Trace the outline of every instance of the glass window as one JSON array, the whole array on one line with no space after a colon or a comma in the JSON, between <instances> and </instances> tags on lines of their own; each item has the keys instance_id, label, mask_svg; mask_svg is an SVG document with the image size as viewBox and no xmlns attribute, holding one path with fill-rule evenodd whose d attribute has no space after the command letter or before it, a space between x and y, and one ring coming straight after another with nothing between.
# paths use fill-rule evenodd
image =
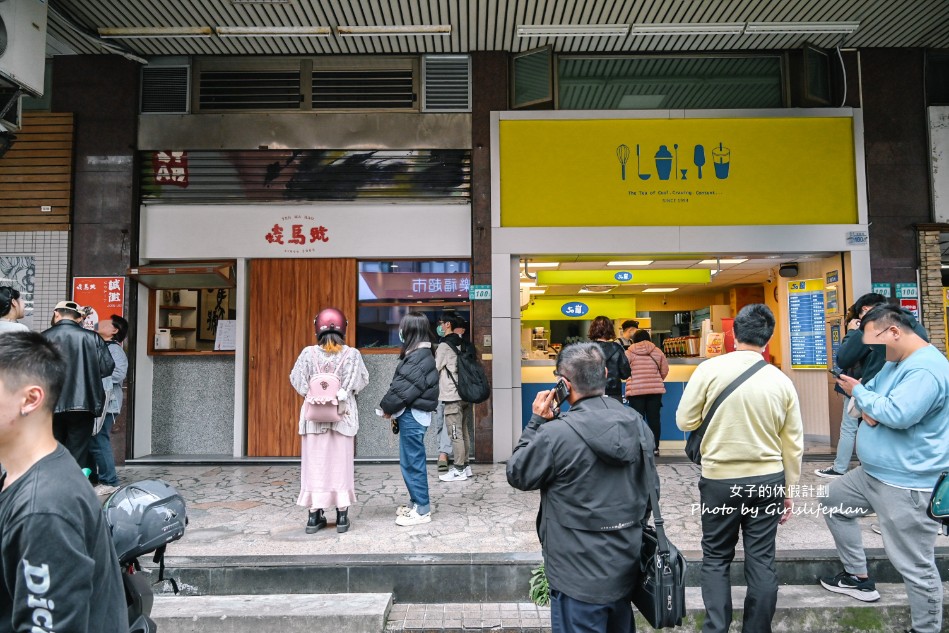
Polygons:
<instances>
[{"instance_id":1,"label":"glass window","mask_svg":"<svg viewBox=\"0 0 949 633\"><path fill-rule=\"evenodd\" d=\"M364 348L371 347L396 349L400 347L398 327L401 318L411 311L426 313L433 327L446 313L455 313L470 322L470 302L467 297L471 279L470 260L390 260L359 262L357 332L357 347Z\"/></svg>"},{"instance_id":2,"label":"glass window","mask_svg":"<svg viewBox=\"0 0 949 633\"><path fill-rule=\"evenodd\" d=\"M675 56L627 58L613 57L609 58L562 56L558 59L558 109L570 110L649 109L740 109L781 108L784 104L782 85L782 61L779 55L765 56L747 56L689 57Z\"/></svg>"}]
</instances>

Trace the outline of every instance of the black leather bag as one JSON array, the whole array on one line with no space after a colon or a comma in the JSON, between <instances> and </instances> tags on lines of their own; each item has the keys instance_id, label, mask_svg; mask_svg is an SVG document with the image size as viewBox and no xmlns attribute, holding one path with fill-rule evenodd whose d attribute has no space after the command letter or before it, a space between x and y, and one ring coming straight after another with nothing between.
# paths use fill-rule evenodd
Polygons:
<instances>
[{"instance_id":1,"label":"black leather bag","mask_svg":"<svg viewBox=\"0 0 949 633\"><path fill-rule=\"evenodd\" d=\"M685 451L689 459L696 464L701 465L701 444L708 426L721 403L746 380L769 363L762 359L753 365L740 375L720 393L712 405L699 428L691 432L687 439Z\"/></svg>"},{"instance_id":2,"label":"black leather bag","mask_svg":"<svg viewBox=\"0 0 949 633\"><path fill-rule=\"evenodd\" d=\"M650 505L653 515L655 527L644 523L642 545L640 556L640 575L632 596L632 602L654 629L669 628L680 625L686 613L685 598L685 580L687 560L666 537L657 494L657 484L650 476L648 484L650 493ZM649 471L655 473L654 457L643 436L641 442L643 456Z\"/></svg>"}]
</instances>

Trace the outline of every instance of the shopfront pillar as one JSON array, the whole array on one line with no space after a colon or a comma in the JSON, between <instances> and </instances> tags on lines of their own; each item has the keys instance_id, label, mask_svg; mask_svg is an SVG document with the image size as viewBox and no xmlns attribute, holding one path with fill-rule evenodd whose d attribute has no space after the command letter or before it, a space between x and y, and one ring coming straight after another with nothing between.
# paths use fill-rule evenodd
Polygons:
<instances>
[{"instance_id":1,"label":"shopfront pillar","mask_svg":"<svg viewBox=\"0 0 949 633\"><path fill-rule=\"evenodd\" d=\"M472 284L487 285L492 284L491 232L491 112L508 109L508 76L509 54L502 51L472 52L472 121L471 232ZM475 406L475 457L480 462L494 461L492 401ZM473 301L471 310L472 320L471 340L482 355L492 355L493 345L485 345L485 337L492 336L492 301ZM492 364L489 360L483 363L492 383ZM510 350L500 350L506 355Z\"/></svg>"},{"instance_id":2,"label":"shopfront pillar","mask_svg":"<svg viewBox=\"0 0 949 633\"><path fill-rule=\"evenodd\" d=\"M916 282L917 244L913 229L914 224L931 222L931 199L929 149L924 82L924 52L920 49L861 49L861 64L869 230L871 254L872 278L874 282Z\"/></svg>"},{"instance_id":3,"label":"shopfront pillar","mask_svg":"<svg viewBox=\"0 0 949 633\"><path fill-rule=\"evenodd\" d=\"M917 226L917 231L920 262L920 301L922 313L922 324L930 334L930 342L945 354L947 350L947 334L945 326L945 309L944 296L945 290L942 285L941 254L940 244L941 234L949 232L949 224L927 224Z\"/></svg>"},{"instance_id":4,"label":"shopfront pillar","mask_svg":"<svg viewBox=\"0 0 949 633\"><path fill-rule=\"evenodd\" d=\"M115 55L60 55L53 58L51 110L73 113L75 122L73 200L70 242L70 276L122 276L137 257L137 172L135 164L140 65ZM126 412L132 409L133 404L130 396L112 432L112 443L117 463L124 463L126 452ZM134 324L135 293L128 291L124 315ZM133 393L134 363L126 383L128 395ZM128 356L134 358L134 332L128 338Z\"/></svg>"}]
</instances>

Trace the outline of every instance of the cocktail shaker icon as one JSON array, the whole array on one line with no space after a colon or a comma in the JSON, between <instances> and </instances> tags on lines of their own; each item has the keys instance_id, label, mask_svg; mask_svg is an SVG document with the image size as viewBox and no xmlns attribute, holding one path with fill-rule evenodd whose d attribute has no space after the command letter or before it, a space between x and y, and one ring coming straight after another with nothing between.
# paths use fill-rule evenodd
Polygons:
<instances>
[{"instance_id":1,"label":"cocktail shaker icon","mask_svg":"<svg viewBox=\"0 0 949 633\"><path fill-rule=\"evenodd\" d=\"M661 145L655 156L655 161L658 178L661 180L669 180L671 174L673 157L666 145Z\"/></svg>"},{"instance_id":2,"label":"cocktail shaker icon","mask_svg":"<svg viewBox=\"0 0 949 633\"><path fill-rule=\"evenodd\" d=\"M730 148L724 148L721 142L718 147L712 147L712 155L715 175L717 179L723 180L728 178L730 166Z\"/></svg>"}]
</instances>

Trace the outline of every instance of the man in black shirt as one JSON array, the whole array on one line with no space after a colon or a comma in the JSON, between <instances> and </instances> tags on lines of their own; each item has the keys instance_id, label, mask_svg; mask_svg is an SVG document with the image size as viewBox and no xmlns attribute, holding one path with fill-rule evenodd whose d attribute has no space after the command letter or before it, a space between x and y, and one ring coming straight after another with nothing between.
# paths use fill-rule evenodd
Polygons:
<instances>
[{"instance_id":1,"label":"man in black shirt","mask_svg":"<svg viewBox=\"0 0 949 633\"><path fill-rule=\"evenodd\" d=\"M0 333L0 485L0 633L22 631L69 633L125 633L129 627L120 569L103 512L92 489L72 456L57 442L52 433L52 415L66 374L64 359L49 341L34 332Z\"/></svg>"}]
</instances>

